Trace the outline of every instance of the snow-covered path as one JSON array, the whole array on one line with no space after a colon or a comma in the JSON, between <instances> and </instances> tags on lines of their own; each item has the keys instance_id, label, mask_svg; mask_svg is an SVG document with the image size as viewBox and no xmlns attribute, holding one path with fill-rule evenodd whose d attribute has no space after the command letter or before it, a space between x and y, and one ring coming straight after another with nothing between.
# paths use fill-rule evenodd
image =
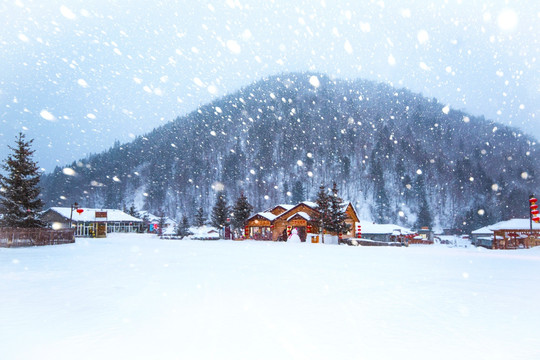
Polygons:
<instances>
[{"instance_id":1,"label":"snow-covered path","mask_svg":"<svg viewBox=\"0 0 540 360\"><path fill-rule=\"evenodd\" d=\"M408 248L357 247L244 241L166 241L145 235L113 235L106 239L77 239L77 244L34 248L0 249L0 359L11 359L361 359L539 359L540 299L540 249L505 251L437 246L412 246Z\"/></svg>"}]
</instances>

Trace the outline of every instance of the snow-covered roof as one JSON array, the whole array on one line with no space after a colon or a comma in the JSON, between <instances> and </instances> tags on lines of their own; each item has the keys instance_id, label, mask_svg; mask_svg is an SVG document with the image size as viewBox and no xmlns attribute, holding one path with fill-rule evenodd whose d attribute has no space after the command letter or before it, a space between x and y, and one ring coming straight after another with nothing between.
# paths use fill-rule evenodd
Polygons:
<instances>
[{"instance_id":1,"label":"snow-covered roof","mask_svg":"<svg viewBox=\"0 0 540 360\"><path fill-rule=\"evenodd\" d=\"M474 235L483 234L493 234L493 231L489 229L489 227L488 226L475 230L470 233Z\"/></svg>"},{"instance_id":2,"label":"snow-covered roof","mask_svg":"<svg viewBox=\"0 0 540 360\"><path fill-rule=\"evenodd\" d=\"M71 216L72 220L76 222L80 221L85 222L101 221L116 222L142 222L142 220L125 213L123 211L115 209L105 209L83 208L78 208L83 210L83 213L78 213L74 208L72 215L71 214L71 208L67 207L51 207L49 210L53 211L59 214L65 218L69 220ZM95 217L96 212L107 212L107 217L105 218Z\"/></svg>"},{"instance_id":3,"label":"snow-covered roof","mask_svg":"<svg viewBox=\"0 0 540 360\"><path fill-rule=\"evenodd\" d=\"M360 222L361 228L361 234L389 234L396 235L403 234L401 235L413 234L414 232L404 227L398 225L392 224L376 224L372 222L366 221Z\"/></svg>"},{"instance_id":4,"label":"snow-covered roof","mask_svg":"<svg viewBox=\"0 0 540 360\"><path fill-rule=\"evenodd\" d=\"M530 219L509 219L511 220L502 221L492 225L485 227L492 232L496 230L530 230ZM533 222L532 227L533 230L540 230L540 224ZM478 234L480 230L485 229L483 228L471 232L474 234ZM485 232L481 234L486 234L490 232Z\"/></svg>"},{"instance_id":5,"label":"snow-covered roof","mask_svg":"<svg viewBox=\"0 0 540 360\"><path fill-rule=\"evenodd\" d=\"M278 216L275 215L269 212L260 212L255 215L255 216L258 215L267 219L270 221L272 221L278 217Z\"/></svg>"},{"instance_id":6,"label":"snow-covered roof","mask_svg":"<svg viewBox=\"0 0 540 360\"><path fill-rule=\"evenodd\" d=\"M160 217L148 212L149 211L140 211L139 213L141 217L144 217L146 215L149 221L153 223L157 223L160 221ZM173 226L177 225L177 222L174 220L168 217L165 217L165 224L168 225L173 225Z\"/></svg>"},{"instance_id":7,"label":"snow-covered roof","mask_svg":"<svg viewBox=\"0 0 540 360\"><path fill-rule=\"evenodd\" d=\"M318 204L314 202L309 201L305 201L301 203L304 204L311 208L316 209L318 208Z\"/></svg>"},{"instance_id":8,"label":"snow-covered roof","mask_svg":"<svg viewBox=\"0 0 540 360\"><path fill-rule=\"evenodd\" d=\"M192 234L186 238L195 240L200 239L219 239L220 237L218 229L214 227L205 225L204 226L198 227L190 227L189 230Z\"/></svg>"},{"instance_id":9,"label":"snow-covered roof","mask_svg":"<svg viewBox=\"0 0 540 360\"><path fill-rule=\"evenodd\" d=\"M289 221L296 216L300 216L306 220L309 221L311 220L311 218L307 213L303 212L297 212L288 218L287 221Z\"/></svg>"},{"instance_id":10,"label":"snow-covered roof","mask_svg":"<svg viewBox=\"0 0 540 360\"><path fill-rule=\"evenodd\" d=\"M272 210L278 207L281 207L287 211L288 211L295 207L295 205L287 204L279 204L272 208Z\"/></svg>"},{"instance_id":11,"label":"snow-covered roof","mask_svg":"<svg viewBox=\"0 0 540 360\"><path fill-rule=\"evenodd\" d=\"M201 234L205 235L213 233L219 233L219 231L217 228L210 226L206 225L202 225L204 226L198 227L194 226L189 228L189 231L195 235L201 235Z\"/></svg>"}]
</instances>

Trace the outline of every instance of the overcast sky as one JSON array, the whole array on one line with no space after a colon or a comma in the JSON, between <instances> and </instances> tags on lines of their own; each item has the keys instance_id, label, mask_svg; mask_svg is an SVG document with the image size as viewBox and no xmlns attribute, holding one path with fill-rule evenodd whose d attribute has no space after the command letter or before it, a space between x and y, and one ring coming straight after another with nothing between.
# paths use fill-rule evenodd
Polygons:
<instances>
[{"instance_id":1,"label":"overcast sky","mask_svg":"<svg viewBox=\"0 0 540 360\"><path fill-rule=\"evenodd\" d=\"M271 0L171 1L98 1L1 0L0 5L0 116L0 158L4 159L18 132L22 131L34 139L35 159L48 171L109 147L117 140L125 142L217 98L267 76L290 71L315 71L346 79L363 78L385 82L433 97L455 109L459 109L514 126L540 139L540 1L468 0L406 1Z\"/></svg>"}]
</instances>

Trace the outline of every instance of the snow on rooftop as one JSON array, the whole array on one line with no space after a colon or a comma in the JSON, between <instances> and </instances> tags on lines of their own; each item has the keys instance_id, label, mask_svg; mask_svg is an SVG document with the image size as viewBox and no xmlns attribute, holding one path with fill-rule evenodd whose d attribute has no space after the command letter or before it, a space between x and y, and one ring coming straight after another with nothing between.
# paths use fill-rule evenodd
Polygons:
<instances>
[{"instance_id":1,"label":"snow on rooftop","mask_svg":"<svg viewBox=\"0 0 540 360\"><path fill-rule=\"evenodd\" d=\"M78 213L74 208L73 213L71 213L71 208L67 207L51 207L50 210L54 211L62 216L67 219L71 217L73 221L79 221L88 222L97 221L122 222L142 222L142 220L125 213L123 211L116 209L105 209L83 208L78 208L83 210L82 213ZM95 213L97 212L107 212L107 218L96 218Z\"/></svg>"},{"instance_id":2,"label":"snow on rooftop","mask_svg":"<svg viewBox=\"0 0 540 360\"><path fill-rule=\"evenodd\" d=\"M318 204L314 202L309 201L305 201L301 203L304 204L311 208L316 209L318 208Z\"/></svg>"},{"instance_id":3,"label":"snow on rooftop","mask_svg":"<svg viewBox=\"0 0 540 360\"><path fill-rule=\"evenodd\" d=\"M275 215L269 212L260 212L256 214L269 220L272 221L278 217L278 216Z\"/></svg>"},{"instance_id":4,"label":"snow on rooftop","mask_svg":"<svg viewBox=\"0 0 540 360\"><path fill-rule=\"evenodd\" d=\"M295 205L287 204L280 204L273 208L275 209L276 207L280 207L284 208L287 212L288 211L295 207Z\"/></svg>"},{"instance_id":5,"label":"snow on rooftop","mask_svg":"<svg viewBox=\"0 0 540 360\"><path fill-rule=\"evenodd\" d=\"M530 229L530 219L511 219L509 220L503 221L472 231L472 234L492 234L496 230L526 230ZM540 230L540 224L533 222L531 227L535 230Z\"/></svg>"},{"instance_id":6,"label":"snow on rooftop","mask_svg":"<svg viewBox=\"0 0 540 360\"><path fill-rule=\"evenodd\" d=\"M414 232L404 227L398 225L392 224L376 224L372 222L368 221L363 221L359 224L361 224L361 230L362 234L391 234L395 235L400 234L406 235L407 234L413 234Z\"/></svg>"},{"instance_id":7,"label":"snow on rooftop","mask_svg":"<svg viewBox=\"0 0 540 360\"><path fill-rule=\"evenodd\" d=\"M296 216L300 216L306 220L309 221L311 220L311 218L307 213L303 212L297 212L288 218L287 221L289 221Z\"/></svg>"}]
</instances>

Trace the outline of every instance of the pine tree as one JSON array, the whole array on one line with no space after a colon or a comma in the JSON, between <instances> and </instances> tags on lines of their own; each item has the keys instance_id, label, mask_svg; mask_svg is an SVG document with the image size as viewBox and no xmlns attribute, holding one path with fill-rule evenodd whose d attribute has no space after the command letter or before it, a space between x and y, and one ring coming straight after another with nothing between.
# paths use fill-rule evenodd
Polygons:
<instances>
[{"instance_id":1,"label":"pine tree","mask_svg":"<svg viewBox=\"0 0 540 360\"><path fill-rule=\"evenodd\" d=\"M212 226L216 227L216 228L220 229L227 225L227 220L229 213L229 208L227 204L226 193L224 192L218 192L216 198L216 202L212 210L211 219Z\"/></svg>"},{"instance_id":2,"label":"pine tree","mask_svg":"<svg viewBox=\"0 0 540 360\"><path fill-rule=\"evenodd\" d=\"M180 223L177 228L177 235L181 238L183 238L192 234L189 230L189 222L187 217L185 216L187 215L183 215Z\"/></svg>"},{"instance_id":3,"label":"pine tree","mask_svg":"<svg viewBox=\"0 0 540 360\"><path fill-rule=\"evenodd\" d=\"M330 226L327 230L340 234L346 233L349 229L349 225L345 221L347 217L346 212L344 208L344 203L343 199L339 197L338 192L337 185L334 181L329 199L330 201Z\"/></svg>"},{"instance_id":4,"label":"pine tree","mask_svg":"<svg viewBox=\"0 0 540 360\"><path fill-rule=\"evenodd\" d=\"M140 216L139 212L136 209L133 203L132 203L130 207L127 211L127 213L131 216L136 217L134 218L139 218Z\"/></svg>"},{"instance_id":5,"label":"pine tree","mask_svg":"<svg viewBox=\"0 0 540 360\"><path fill-rule=\"evenodd\" d=\"M15 147L8 146L14 153L8 156L2 168L7 172L7 176L0 175L0 209L4 216L2 222L2 226L28 228L41 227L45 226L39 218L43 206L43 202L39 197L40 193L40 189L38 185L40 180L40 175L36 162L32 161L32 156L35 152L29 148L33 141L25 141L25 134L19 133Z\"/></svg>"},{"instance_id":6,"label":"pine tree","mask_svg":"<svg viewBox=\"0 0 540 360\"><path fill-rule=\"evenodd\" d=\"M161 236L163 235L163 231L166 223L166 219L164 214L163 211L160 211L160 215L158 225L158 235Z\"/></svg>"},{"instance_id":7,"label":"pine tree","mask_svg":"<svg viewBox=\"0 0 540 360\"><path fill-rule=\"evenodd\" d=\"M303 185L301 181L296 181L294 184L292 191L292 199L291 199L293 204L298 204L304 201L305 201L305 191Z\"/></svg>"},{"instance_id":8,"label":"pine tree","mask_svg":"<svg viewBox=\"0 0 540 360\"><path fill-rule=\"evenodd\" d=\"M195 215L194 221L194 225L197 227L201 227L205 225L206 221L206 216L205 216L203 207L199 207Z\"/></svg>"},{"instance_id":9,"label":"pine tree","mask_svg":"<svg viewBox=\"0 0 540 360\"><path fill-rule=\"evenodd\" d=\"M418 230L423 227L427 227L430 229L433 227L432 218L426 193L424 180L422 175L418 175L416 181L416 190L417 200L419 204L419 209L415 226Z\"/></svg>"},{"instance_id":10,"label":"pine tree","mask_svg":"<svg viewBox=\"0 0 540 360\"><path fill-rule=\"evenodd\" d=\"M322 241L324 244L324 231L332 227L331 221L330 202L330 198L324 185L321 185L318 192L316 201L317 205L318 215L314 216L314 220L319 224L320 230L322 234Z\"/></svg>"},{"instance_id":11,"label":"pine tree","mask_svg":"<svg viewBox=\"0 0 540 360\"><path fill-rule=\"evenodd\" d=\"M232 221L233 225L236 229L242 229L244 226L246 221L251 214L252 209L253 211L253 206L249 203L247 198L242 191L240 196L237 200L234 206L233 211L233 217Z\"/></svg>"}]
</instances>

